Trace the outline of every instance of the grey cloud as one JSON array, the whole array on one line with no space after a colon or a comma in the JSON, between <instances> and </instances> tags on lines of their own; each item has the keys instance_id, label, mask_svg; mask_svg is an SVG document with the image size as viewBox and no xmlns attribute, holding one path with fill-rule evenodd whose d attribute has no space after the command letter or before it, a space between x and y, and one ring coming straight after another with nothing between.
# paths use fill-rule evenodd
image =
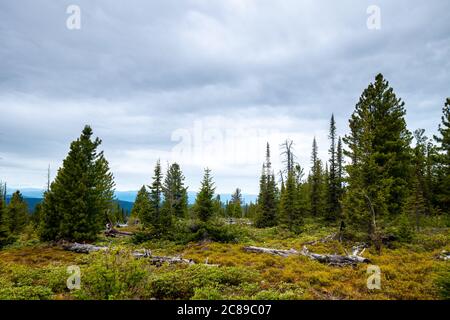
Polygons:
<instances>
[{"instance_id":1,"label":"grey cloud","mask_svg":"<svg viewBox=\"0 0 450 320\"><path fill-rule=\"evenodd\" d=\"M103 138L104 146L113 167L122 168L119 163L128 151L137 152L135 166L150 162L139 180L139 173L116 172L118 187L140 186L151 173L151 161L171 150L175 143L170 137L174 130L192 127L194 121L210 116L221 115L230 120L230 126L243 119L262 127L269 125L268 119L279 119L280 123L269 123L286 134L304 133L308 140L318 134L322 157L326 157L326 126L331 113L336 113L339 134L345 134L348 119L361 92L378 72L382 72L406 103L410 128L425 127L430 137L436 129L444 99L449 96L450 70L450 23L446 14L450 9L449 1L378 1L382 20L381 31L368 30L366 26L366 9L373 1L273 1L233 0L213 1L197 0L143 1L133 0L125 2L95 1L7 0L0 3L0 157L8 156L8 164L3 160L1 174L13 184L20 184L31 179L27 184L40 186L42 172L20 176L21 168L35 170L45 162L57 166L66 153L69 142L76 137L85 123L93 124L95 133ZM82 29L70 32L65 26L68 4L78 4L82 11ZM243 175L241 184L252 191L256 191L259 166L255 165ZM233 172L231 164L217 169L218 185L227 190L237 184L225 177ZM301 141L301 162L307 168L310 141ZM201 167L189 167L190 181L195 186L201 175ZM277 117L290 117L288 125Z\"/></svg>"}]
</instances>

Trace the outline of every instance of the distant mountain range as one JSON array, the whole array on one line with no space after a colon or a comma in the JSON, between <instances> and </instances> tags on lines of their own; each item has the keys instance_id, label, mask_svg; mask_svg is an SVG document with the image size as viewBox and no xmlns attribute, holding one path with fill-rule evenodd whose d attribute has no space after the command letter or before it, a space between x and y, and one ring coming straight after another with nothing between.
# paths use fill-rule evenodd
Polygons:
<instances>
[{"instance_id":1,"label":"distant mountain range","mask_svg":"<svg viewBox=\"0 0 450 320\"><path fill-rule=\"evenodd\" d=\"M24 189L19 189L28 205L30 212L34 211L35 206L42 201L44 191L43 189L27 188L22 188ZM115 195L118 200L120 206L127 212L131 212L137 193L137 191L116 191ZM243 194L242 196L245 203L255 202L257 198L257 195ZM194 204L197 192L188 191L188 200L189 204ZM231 200L231 194L220 194L221 200L224 202ZM12 193L17 190L8 188L7 202L9 203L10 198Z\"/></svg>"},{"instance_id":2,"label":"distant mountain range","mask_svg":"<svg viewBox=\"0 0 450 320\"><path fill-rule=\"evenodd\" d=\"M137 194L137 191L116 191L115 194L117 199L124 200L122 201L134 202ZM243 194L242 196L244 203L256 202L257 196L255 195L247 194ZM192 191L188 191L188 203L190 204L194 204L197 193ZM229 201L231 198L231 194L220 194L221 200L224 202Z\"/></svg>"},{"instance_id":3,"label":"distant mountain range","mask_svg":"<svg viewBox=\"0 0 450 320\"><path fill-rule=\"evenodd\" d=\"M36 205L40 203L43 199L42 197L38 198L30 197L24 195L23 198L26 203L27 203L29 211L32 212L35 210ZM121 208L125 210L126 212L130 213L132 209L133 205L133 202L124 201L120 200L117 200ZM11 198L11 195L7 195L6 199L7 203L9 203Z\"/></svg>"}]
</instances>

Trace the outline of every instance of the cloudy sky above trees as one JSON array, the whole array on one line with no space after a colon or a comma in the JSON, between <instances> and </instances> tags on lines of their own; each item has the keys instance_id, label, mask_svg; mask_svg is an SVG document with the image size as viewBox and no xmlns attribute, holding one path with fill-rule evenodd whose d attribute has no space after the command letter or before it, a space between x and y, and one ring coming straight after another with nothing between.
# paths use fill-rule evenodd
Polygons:
<instances>
[{"instance_id":1,"label":"cloudy sky above trees","mask_svg":"<svg viewBox=\"0 0 450 320\"><path fill-rule=\"evenodd\" d=\"M116 178L117 190L134 190L150 182L155 161L160 158L163 164L176 160L182 165L190 190L198 189L203 167L210 166L220 193L228 193L240 186L244 193L256 193L266 140L271 143L275 168L280 168L279 145L286 137L294 140L297 159L308 173L312 139L316 135L322 159L327 159L329 118L334 112L340 136L346 134L349 117L363 89L381 72L406 104L409 129L425 128L429 137L436 131L445 97L450 96L450 2L446 0L416 1L314 1L230 0L102 1L4 0L0 5L0 179L15 187L42 187L46 184L47 165L51 166L54 175L68 151L69 143L79 135L84 124L90 124L103 142L102 146ZM67 6L75 4L81 9L81 29L67 29ZM369 29L367 7L377 5L380 9L380 29Z\"/></svg>"}]
</instances>

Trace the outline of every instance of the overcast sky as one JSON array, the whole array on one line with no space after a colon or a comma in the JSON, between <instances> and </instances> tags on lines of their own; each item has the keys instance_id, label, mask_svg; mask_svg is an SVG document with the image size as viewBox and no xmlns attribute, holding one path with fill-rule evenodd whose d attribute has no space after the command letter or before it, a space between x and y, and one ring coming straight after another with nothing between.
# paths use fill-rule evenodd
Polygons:
<instances>
[{"instance_id":1,"label":"overcast sky","mask_svg":"<svg viewBox=\"0 0 450 320\"><path fill-rule=\"evenodd\" d=\"M53 176L67 153L70 141L78 137L85 123L92 125L95 134L103 140L102 146L115 176L118 190L134 190L150 182L155 161L160 158L163 164L175 160L181 163L190 190L197 190L205 165L212 169L219 193L227 193L240 186L244 193L257 193L265 142L271 142L275 168L279 168L279 144L286 138L293 138L298 161L308 169L312 138L317 136L321 158L327 159L327 133L330 114L335 113L339 135L347 133L348 119L363 89L381 72L406 104L409 129L425 128L430 136L436 131L445 97L450 96L450 1L349 1L249 0L107 1L1 0L0 5L0 179L15 187L43 187L46 182L47 165L51 166ZM81 29L68 29L66 8L74 3L81 9ZM369 5L380 7L380 29L370 29L367 25Z\"/></svg>"}]
</instances>

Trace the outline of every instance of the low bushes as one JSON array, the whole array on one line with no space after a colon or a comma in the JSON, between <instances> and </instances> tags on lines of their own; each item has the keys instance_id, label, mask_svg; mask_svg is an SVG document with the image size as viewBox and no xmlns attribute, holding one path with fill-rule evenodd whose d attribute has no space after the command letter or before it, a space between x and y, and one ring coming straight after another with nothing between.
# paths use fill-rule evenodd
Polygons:
<instances>
[{"instance_id":1,"label":"low bushes","mask_svg":"<svg viewBox=\"0 0 450 320\"><path fill-rule=\"evenodd\" d=\"M163 239L172 241L173 241L179 244L186 244L190 242L196 242L205 240L223 243L238 242L246 237L245 229L237 225L227 225L218 219L214 219L206 223L196 220L179 221L174 225L172 230L165 235ZM138 232L133 236L132 241L135 244L140 244L155 239L162 239L162 238L156 235L151 229L148 229L143 231Z\"/></svg>"}]
</instances>

